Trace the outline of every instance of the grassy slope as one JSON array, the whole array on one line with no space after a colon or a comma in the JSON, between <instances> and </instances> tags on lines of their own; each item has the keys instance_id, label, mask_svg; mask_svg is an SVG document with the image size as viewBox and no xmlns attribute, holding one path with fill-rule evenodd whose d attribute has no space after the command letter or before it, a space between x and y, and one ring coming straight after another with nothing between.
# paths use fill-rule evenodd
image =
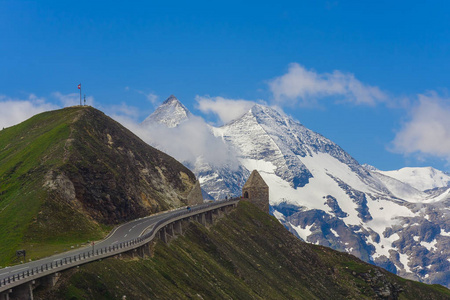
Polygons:
<instances>
[{"instance_id":1,"label":"grassy slope","mask_svg":"<svg viewBox=\"0 0 450 300\"><path fill-rule=\"evenodd\" d=\"M31 255L27 258L37 258L42 255L47 255L65 248L72 244L84 241L88 238L100 238L104 233L100 226L83 226L84 231L77 231L75 235L70 224L86 224L90 222L81 214L68 210L64 213L57 205L61 205L51 201L43 187L46 172L50 169L54 169L60 166L63 162L66 141L71 134L70 122L81 112L83 108L69 108L67 109L40 114L18 125L0 131L0 240L2 244L0 251L0 266L10 262L14 261L15 250L23 248ZM58 222L57 226L66 223L66 230L50 226L45 228L50 234L45 234L39 228L38 219L48 219L50 216L71 222ZM46 245L44 250L42 244Z\"/></svg>"},{"instance_id":2,"label":"grassy slope","mask_svg":"<svg viewBox=\"0 0 450 300\"><path fill-rule=\"evenodd\" d=\"M400 278L380 268L368 264L350 255L319 246L312 245L301 242L283 228L277 220L257 210L250 203L240 203L238 209L208 229L196 223L190 226L185 236L178 238L167 245L160 242L156 243L153 257L148 259L110 259L90 264L64 273L56 289L51 292L39 291L36 298L47 299L121 299L124 294L129 299L189 299L194 298L207 299L377 299L377 291L381 291L386 287L400 291L399 299L450 299L450 291L440 286L431 286Z\"/></svg>"},{"instance_id":3,"label":"grassy slope","mask_svg":"<svg viewBox=\"0 0 450 300\"><path fill-rule=\"evenodd\" d=\"M128 130L101 112L91 107L73 107L39 114L20 124L0 131L0 267L17 262L15 251L19 249L27 249L27 258L36 259L69 249L73 245L83 244L89 240L100 239L115 225L159 211L184 205L188 194L195 182L195 175L173 158L149 146Z\"/></svg>"}]
</instances>

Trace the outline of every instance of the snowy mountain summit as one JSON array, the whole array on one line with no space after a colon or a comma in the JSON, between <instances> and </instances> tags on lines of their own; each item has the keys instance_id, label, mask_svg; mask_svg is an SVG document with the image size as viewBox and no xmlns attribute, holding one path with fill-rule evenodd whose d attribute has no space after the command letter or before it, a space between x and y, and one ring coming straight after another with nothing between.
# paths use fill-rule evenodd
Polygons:
<instances>
[{"instance_id":1,"label":"snowy mountain summit","mask_svg":"<svg viewBox=\"0 0 450 300\"><path fill-rule=\"evenodd\" d=\"M408 167L397 170L391 171L384 171L376 170L380 173L391 177L401 181L407 183L417 189L423 191L429 190L437 188L450 187L450 175L438 170L431 167L427 167L417 168Z\"/></svg>"},{"instance_id":2,"label":"snowy mountain summit","mask_svg":"<svg viewBox=\"0 0 450 300\"><path fill-rule=\"evenodd\" d=\"M189 118L191 114L187 108L173 95L172 95L164 101L156 110L140 124L145 127L150 126L156 123L162 124L170 128L175 127Z\"/></svg>"},{"instance_id":3,"label":"snowy mountain summit","mask_svg":"<svg viewBox=\"0 0 450 300\"><path fill-rule=\"evenodd\" d=\"M339 146L323 136L312 131L283 113L264 105L255 105L241 117L219 128L211 127L212 132L234 151L240 165L237 169L216 168L212 165L204 165L200 168L193 168L204 189L217 199L228 193L233 194L240 190L248 173L256 168L269 187L271 212L289 230L304 241L319 244L350 253L364 260L383 267L395 273L408 278L450 286L450 188L444 186L431 190L418 189L407 180L409 175L395 176L362 166Z\"/></svg>"}]
</instances>

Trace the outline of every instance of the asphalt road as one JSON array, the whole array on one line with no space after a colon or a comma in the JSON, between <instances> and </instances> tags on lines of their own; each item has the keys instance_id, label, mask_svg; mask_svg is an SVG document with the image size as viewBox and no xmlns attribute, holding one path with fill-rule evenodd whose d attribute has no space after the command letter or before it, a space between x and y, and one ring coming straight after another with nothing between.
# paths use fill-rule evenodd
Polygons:
<instances>
[{"instance_id":1,"label":"asphalt road","mask_svg":"<svg viewBox=\"0 0 450 300\"><path fill-rule=\"evenodd\" d=\"M69 256L73 256L84 253L88 251L102 248L112 246L116 244L134 239L142 235L146 229L151 229L155 223L162 219L186 209L187 208L179 208L171 211L149 216L144 218L134 220L115 228L103 241L95 242L94 246L86 246L38 260L10 267L0 269L0 281L5 278L47 264L56 263ZM202 204L198 206L204 206Z\"/></svg>"}]
</instances>

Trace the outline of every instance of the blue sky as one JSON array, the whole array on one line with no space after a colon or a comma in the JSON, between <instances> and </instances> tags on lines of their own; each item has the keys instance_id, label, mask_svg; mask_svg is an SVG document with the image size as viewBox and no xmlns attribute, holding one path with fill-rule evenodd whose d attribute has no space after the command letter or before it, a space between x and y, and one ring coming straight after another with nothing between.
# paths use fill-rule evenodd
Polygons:
<instances>
[{"instance_id":1,"label":"blue sky","mask_svg":"<svg viewBox=\"0 0 450 300\"><path fill-rule=\"evenodd\" d=\"M410 166L431 166L450 172L450 99L448 92L450 81L450 4L446 1L280 1L273 3L230 1L216 3L212 1L173 1L163 4L159 1L137 1L130 3L115 1L0 1L0 126L10 126L39 111L78 104L78 83L82 83L82 91L92 105L112 115L123 114L139 123L171 94L176 95L192 112L215 124L221 124L222 102L230 103L260 102L277 106L309 128L336 142L359 161L386 170ZM209 110L201 109L206 100L211 105Z\"/></svg>"}]
</instances>

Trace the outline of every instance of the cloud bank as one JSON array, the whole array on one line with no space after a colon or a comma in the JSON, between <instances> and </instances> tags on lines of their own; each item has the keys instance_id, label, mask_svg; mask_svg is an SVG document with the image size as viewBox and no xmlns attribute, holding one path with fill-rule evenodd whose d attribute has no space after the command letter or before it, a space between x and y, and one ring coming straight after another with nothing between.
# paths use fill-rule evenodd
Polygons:
<instances>
[{"instance_id":1,"label":"cloud bank","mask_svg":"<svg viewBox=\"0 0 450 300\"><path fill-rule=\"evenodd\" d=\"M393 145L392 151L408 155L415 153L423 155L429 155L445 159L450 163L450 98L443 98L433 91L427 94L418 95L418 104L412 108L410 115L410 119L403 125L401 129L396 135L392 143Z\"/></svg>"},{"instance_id":2,"label":"cloud bank","mask_svg":"<svg viewBox=\"0 0 450 300\"><path fill-rule=\"evenodd\" d=\"M175 157L179 160L193 165L199 159L214 166L237 165L235 152L225 146L222 140L214 136L205 120L197 116L173 129L160 126L145 130L139 125L139 121L146 110L123 104L98 107L127 127L148 143ZM297 63L291 63L286 73L267 82L272 95L271 104L279 109L298 103L305 105L315 104L322 98L330 97L341 102L373 106L381 103L386 104L399 103L398 99L391 101L386 93L375 87L360 82L353 74L336 71L329 73L318 73ZM403 104L396 107L405 110L409 117L397 133L388 150L406 155L415 155L419 158L436 157L450 161L450 98L441 97L435 91L412 98L400 99ZM41 112L79 104L79 93L63 94L55 91L48 100L31 94L23 99L16 99L0 94L0 129L17 124ZM221 123L227 123L238 118L247 112L256 102L243 99L232 99L221 97L202 96L196 95L197 109L206 115L213 115L219 119ZM145 96L150 103L155 104L159 98L156 94L137 91ZM87 104L94 105L94 97L87 97ZM385 108L394 108L387 104Z\"/></svg>"},{"instance_id":3,"label":"cloud bank","mask_svg":"<svg viewBox=\"0 0 450 300\"><path fill-rule=\"evenodd\" d=\"M63 94L57 91L52 93L51 96L57 100L65 107L73 106L81 104L80 103L80 94L78 93ZM86 105L94 106L94 99L92 96L88 96L87 98L86 96ZM82 103L84 106L84 96L82 99Z\"/></svg>"},{"instance_id":4,"label":"cloud bank","mask_svg":"<svg viewBox=\"0 0 450 300\"><path fill-rule=\"evenodd\" d=\"M202 112L206 114L212 113L219 117L220 121L225 124L229 122L238 118L247 112L256 102L240 99L227 99L222 97L218 97L200 96L197 95L195 99L197 102L197 108Z\"/></svg>"},{"instance_id":5,"label":"cloud bank","mask_svg":"<svg viewBox=\"0 0 450 300\"><path fill-rule=\"evenodd\" d=\"M34 94L30 94L24 99L12 98L5 95L0 95L0 129L12 126L20 123L37 114L47 111L54 110L70 106L79 105L80 98L78 93L64 94L57 92L53 92L50 97L52 101L43 97L39 97ZM86 98L86 105L94 105L94 97L90 96Z\"/></svg>"},{"instance_id":6,"label":"cloud bank","mask_svg":"<svg viewBox=\"0 0 450 300\"><path fill-rule=\"evenodd\" d=\"M18 124L35 115L42 112L50 110L58 109L59 106L46 102L46 100L42 98L38 98L35 94L31 94L25 99L14 99L0 94L0 129L12 126Z\"/></svg>"},{"instance_id":7,"label":"cloud bank","mask_svg":"<svg viewBox=\"0 0 450 300\"><path fill-rule=\"evenodd\" d=\"M339 99L359 105L374 105L377 103L387 101L387 95L377 87L364 84L355 78L353 74L340 72L336 70L331 73L318 73L313 70L309 70L297 63L291 63L287 73L268 82L269 88L273 95L274 101L280 104L290 104L298 102L304 105L308 105L315 104L318 99L326 97L337 97Z\"/></svg>"},{"instance_id":8,"label":"cloud bank","mask_svg":"<svg viewBox=\"0 0 450 300\"><path fill-rule=\"evenodd\" d=\"M192 116L186 121L173 128L169 128L164 125L158 124L153 124L144 127L139 124L130 116L116 114L111 116L138 136L148 144L172 156L192 169L194 166L199 167L198 163L207 164L216 168L226 166L234 170L238 168L238 163L235 152L224 143L221 139L214 136L208 124L201 117Z\"/></svg>"}]
</instances>

